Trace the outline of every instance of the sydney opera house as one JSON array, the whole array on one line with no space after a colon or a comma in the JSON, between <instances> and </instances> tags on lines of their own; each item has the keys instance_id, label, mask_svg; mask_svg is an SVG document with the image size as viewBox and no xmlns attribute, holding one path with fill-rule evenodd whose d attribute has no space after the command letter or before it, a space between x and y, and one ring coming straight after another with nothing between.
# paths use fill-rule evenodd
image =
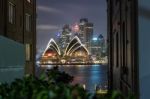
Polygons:
<instances>
[{"instance_id":1,"label":"sydney opera house","mask_svg":"<svg viewBox=\"0 0 150 99\"><path fill-rule=\"evenodd\" d=\"M61 50L58 45L55 41L54 39L50 39L50 40L47 45L47 46L42 55L40 63L43 64L48 64L67 63L67 64L72 63L85 63L89 62L90 59L89 58L90 54L88 50L85 46L85 45L81 43L80 39L76 36L69 42L69 43L66 47L64 51Z\"/></svg>"}]
</instances>

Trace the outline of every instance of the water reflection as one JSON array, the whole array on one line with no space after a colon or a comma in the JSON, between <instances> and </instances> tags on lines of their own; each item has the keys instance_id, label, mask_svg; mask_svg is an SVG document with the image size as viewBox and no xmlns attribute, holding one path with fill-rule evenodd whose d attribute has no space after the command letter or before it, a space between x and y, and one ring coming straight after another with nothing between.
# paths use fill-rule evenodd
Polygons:
<instances>
[{"instance_id":1,"label":"water reflection","mask_svg":"<svg viewBox=\"0 0 150 99\"><path fill-rule=\"evenodd\" d=\"M105 65L67 65L63 66L59 66L59 70L62 71L64 71L68 73L73 76L74 76L74 80L73 80L72 84L80 84L85 86L85 88L91 92L95 92L94 91L96 87L96 85L100 85L106 83L107 83L107 66ZM53 67L52 65L44 65L40 67L42 68L46 69L45 68L49 69ZM41 73L38 70L42 70L40 68L38 69L37 70L38 73L37 74Z\"/></svg>"}]
</instances>

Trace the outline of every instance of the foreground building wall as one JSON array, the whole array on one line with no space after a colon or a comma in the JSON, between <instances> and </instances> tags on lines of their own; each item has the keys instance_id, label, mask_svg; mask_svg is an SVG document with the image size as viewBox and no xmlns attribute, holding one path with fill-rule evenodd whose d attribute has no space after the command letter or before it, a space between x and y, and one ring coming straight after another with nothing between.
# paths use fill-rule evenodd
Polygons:
<instances>
[{"instance_id":1,"label":"foreground building wall","mask_svg":"<svg viewBox=\"0 0 150 99\"><path fill-rule=\"evenodd\" d=\"M150 38L149 40L150 34L149 35L150 29L149 30L150 23L150 6L149 8L150 1L146 0L108 0L108 34L109 54L109 88L112 89L116 89L121 91L125 94L129 93L127 92L132 92L136 94L137 96L140 95L139 99L148 99L149 97L149 93L150 85L149 87L150 79L150 59L149 61L150 55L150 44L149 46Z\"/></svg>"},{"instance_id":2,"label":"foreground building wall","mask_svg":"<svg viewBox=\"0 0 150 99\"><path fill-rule=\"evenodd\" d=\"M16 78L22 78L24 74L25 58L25 49L23 45L24 44L20 44L16 42L1 36L0 37L0 82L6 82L10 83L11 82Z\"/></svg>"},{"instance_id":3,"label":"foreground building wall","mask_svg":"<svg viewBox=\"0 0 150 99\"><path fill-rule=\"evenodd\" d=\"M138 42L137 38L138 36L138 32L137 9L137 0L107 0L108 7L107 12L108 10L108 43L109 49L108 47L109 61L109 88L112 89L119 90L125 94L126 95L130 92L132 92L136 94L138 97L138 89L139 91L138 84Z\"/></svg>"},{"instance_id":4,"label":"foreground building wall","mask_svg":"<svg viewBox=\"0 0 150 99\"><path fill-rule=\"evenodd\" d=\"M35 60L36 48L36 0L0 0L0 35L15 41L19 43L24 44L25 48L26 59L25 68L25 73L34 74Z\"/></svg>"},{"instance_id":5,"label":"foreground building wall","mask_svg":"<svg viewBox=\"0 0 150 99\"><path fill-rule=\"evenodd\" d=\"M140 99L149 99L150 95L149 93L150 87L150 59L150 37L149 39L150 35L150 8L149 3L150 5L150 0L137 0L140 2L138 3L139 9L139 15L138 19L139 23L139 71L140 87Z\"/></svg>"}]
</instances>

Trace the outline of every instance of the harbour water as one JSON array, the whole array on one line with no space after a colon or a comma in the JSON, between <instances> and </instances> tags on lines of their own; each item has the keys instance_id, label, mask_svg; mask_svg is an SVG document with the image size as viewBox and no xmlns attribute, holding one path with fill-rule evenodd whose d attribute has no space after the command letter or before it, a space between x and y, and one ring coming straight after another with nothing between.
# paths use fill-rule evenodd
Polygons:
<instances>
[{"instance_id":1,"label":"harbour water","mask_svg":"<svg viewBox=\"0 0 150 99\"><path fill-rule=\"evenodd\" d=\"M59 66L59 70L62 71L64 71L69 74L73 76L74 76L74 80L73 80L72 84L78 84L83 85L86 89L87 90L90 92L94 92L95 91L95 87L101 85L105 85L103 84L107 85L107 66L105 65L65 65L63 66ZM48 65L44 67L50 68L54 67L52 66L54 65Z\"/></svg>"}]
</instances>

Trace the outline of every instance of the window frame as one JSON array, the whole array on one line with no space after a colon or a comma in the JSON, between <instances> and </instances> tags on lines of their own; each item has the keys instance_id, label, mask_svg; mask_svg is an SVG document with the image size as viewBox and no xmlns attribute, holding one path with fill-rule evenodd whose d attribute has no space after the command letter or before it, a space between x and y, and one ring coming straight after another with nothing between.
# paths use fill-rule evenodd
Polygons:
<instances>
[{"instance_id":1,"label":"window frame","mask_svg":"<svg viewBox=\"0 0 150 99\"><path fill-rule=\"evenodd\" d=\"M29 3L31 3L31 0L25 0Z\"/></svg>"},{"instance_id":2,"label":"window frame","mask_svg":"<svg viewBox=\"0 0 150 99\"><path fill-rule=\"evenodd\" d=\"M25 45L25 53L26 51L25 55L27 55L25 57L26 61L30 61L31 59L31 44L27 43Z\"/></svg>"},{"instance_id":3,"label":"window frame","mask_svg":"<svg viewBox=\"0 0 150 99\"><path fill-rule=\"evenodd\" d=\"M16 11L15 4L11 2L8 2L8 22L11 24L15 24L16 18L15 20L16 16Z\"/></svg>"},{"instance_id":4,"label":"window frame","mask_svg":"<svg viewBox=\"0 0 150 99\"><path fill-rule=\"evenodd\" d=\"M27 13L25 13L25 30L29 32L31 32L31 14Z\"/></svg>"}]
</instances>

